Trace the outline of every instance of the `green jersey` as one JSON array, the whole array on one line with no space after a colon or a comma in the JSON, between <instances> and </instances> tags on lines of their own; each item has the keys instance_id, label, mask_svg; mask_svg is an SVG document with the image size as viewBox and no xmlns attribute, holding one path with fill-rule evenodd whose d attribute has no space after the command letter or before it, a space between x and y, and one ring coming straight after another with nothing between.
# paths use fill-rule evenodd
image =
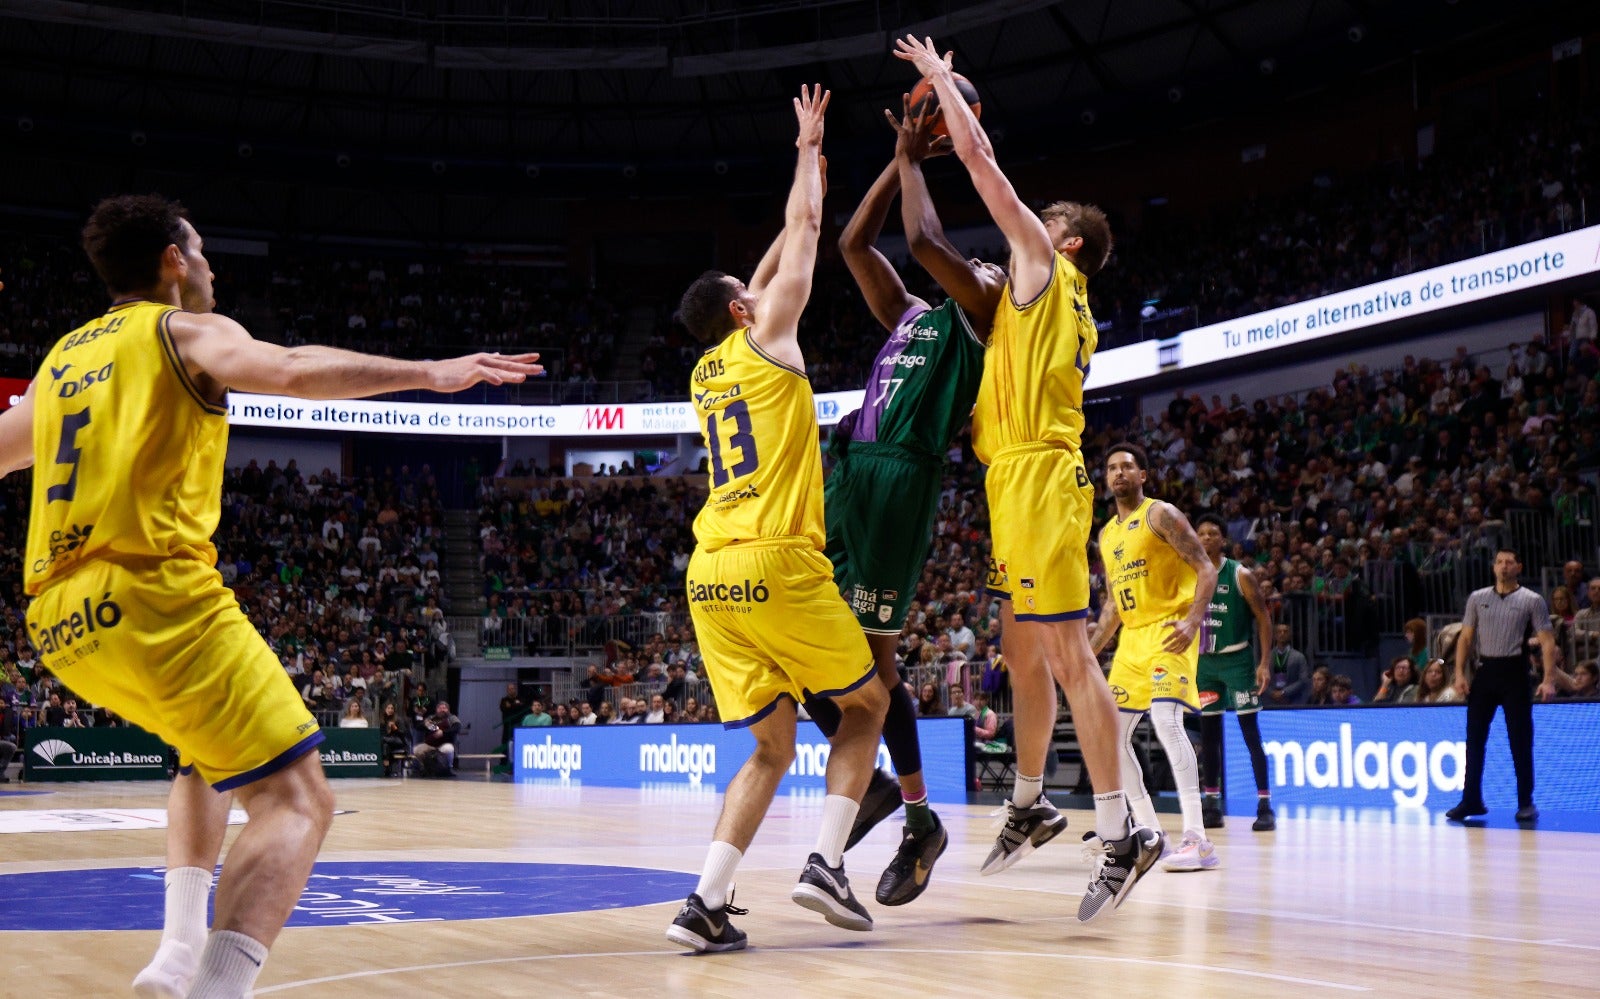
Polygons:
<instances>
[{"instance_id":1,"label":"green jersey","mask_svg":"<svg viewBox=\"0 0 1600 999\"><path fill-rule=\"evenodd\" d=\"M876 356L860 410L846 418L850 440L887 444L941 456L970 416L981 383L985 348L959 306L952 298L936 308L908 310Z\"/></svg>"},{"instance_id":2,"label":"green jersey","mask_svg":"<svg viewBox=\"0 0 1600 999\"><path fill-rule=\"evenodd\" d=\"M1232 558L1225 558L1218 570L1216 588L1209 604L1202 631L1201 652L1204 656L1237 652L1248 649L1254 622L1252 611L1240 588L1239 577L1240 564Z\"/></svg>"}]
</instances>

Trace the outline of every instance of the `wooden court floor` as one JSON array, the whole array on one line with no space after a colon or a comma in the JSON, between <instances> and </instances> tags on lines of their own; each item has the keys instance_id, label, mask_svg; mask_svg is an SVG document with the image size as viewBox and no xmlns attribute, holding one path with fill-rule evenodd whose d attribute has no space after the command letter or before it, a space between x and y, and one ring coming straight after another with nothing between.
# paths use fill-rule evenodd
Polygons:
<instances>
[{"instance_id":1,"label":"wooden court floor","mask_svg":"<svg viewBox=\"0 0 1600 999\"><path fill-rule=\"evenodd\" d=\"M1068 832L1006 873L987 879L976 874L997 822L990 806L942 806L953 840L923 898L901 909L871 905L878 926L868 934L835 929L787 899L820 817L820 799L779 797L740 874L737 899L752 946L746 953L685 957L662 937L677 902L525 917L286 929L272 953L256 994L288 997L703 996L761 999L795 996L1068 996L1076 997L1595 996L1600 989L1599 887L1593 834L1331 819L1284 820L1275 834L1254 834L1242 819L1215 834L1224 865L1214 873L1150 875L1119 913L1083 927L1074 915L1088 873L1077 843L1091 816L1074 810ZM720 798L685 788L644 791L460 781L342 781L336 785L340 807L322 861L585 864L697 873ZM159 938L155 931L0 931L0 997L120 996ZM163 833L154 829L0 834L0 873L161 865ZM0 810L161 807L164 784L56 785L52 794L0 799ZM899 833L887 823L846 857L853 883L868 900ZM11 921L26 900L9 894L0 876L0 911ZM568 889L582 906L582 885Z\"/></svg>"}]
</instances>

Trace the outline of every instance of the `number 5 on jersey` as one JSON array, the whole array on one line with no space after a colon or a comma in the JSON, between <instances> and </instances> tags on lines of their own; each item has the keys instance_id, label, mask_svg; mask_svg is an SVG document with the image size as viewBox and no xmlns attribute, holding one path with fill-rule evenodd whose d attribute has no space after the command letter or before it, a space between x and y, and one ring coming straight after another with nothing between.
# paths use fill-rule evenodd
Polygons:
<instances>
[{"instance_id":1,"label":"number 5 on jersey","mask_svg":"<svg viewBox=\"0 0 1600 999\"><path fill-rule=\"evenodd\" d=\"M707 415L705 432L713 475L713 488L721 488L733 479L753 473L759 464L748 404L743 400L732 402L720 416L714 412ZM737 449L741 458L730 468L724 465L724 448ZM734 425L725 445L719 434L719 423Z\"/></svg>"},{"instance_id":2,"label":"number 5 on jersey","mask_svg":"<svg viewBox=\"0 0 1600 999\"><path fill-rule=\"evenodd\" d=\"M65 483L49 486L46 494L48 503L60 500L71 501L75 496L81 448L77 446L77 434L90 423L90 410L86 408L78 412L64 414L62 418L56 464L70 466L70 472Z\"/></svg>"}]
</instances>

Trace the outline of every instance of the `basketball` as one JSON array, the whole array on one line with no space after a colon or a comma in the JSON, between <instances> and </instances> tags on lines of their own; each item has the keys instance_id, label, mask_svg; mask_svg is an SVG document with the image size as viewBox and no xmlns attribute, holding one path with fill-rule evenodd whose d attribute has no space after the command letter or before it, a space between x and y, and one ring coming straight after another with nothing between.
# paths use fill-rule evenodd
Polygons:
<instances>
[{"instance_id":1,"label":"basketball","mask_svg":"<svg viewBox=\"0 0 1600 999\"><path fill-rule=\"evenodd\" d=\"M932 134L939 136L947 136L948 132L938 107L939 101L930 78L922 78L911 91L909 110L913 118L925 112L931 112L938 116L932 127ZM968 79L959 74L953 74L958 89L976 117L981 118L981 101L976 89Z\"/></svg>"}]
</instances>

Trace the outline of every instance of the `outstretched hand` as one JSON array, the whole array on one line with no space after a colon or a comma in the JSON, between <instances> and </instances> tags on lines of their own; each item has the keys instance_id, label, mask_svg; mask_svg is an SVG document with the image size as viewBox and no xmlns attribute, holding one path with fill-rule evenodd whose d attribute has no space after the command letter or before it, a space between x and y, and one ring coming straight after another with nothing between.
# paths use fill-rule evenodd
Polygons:
<instances>
[{"instance_id":1,"label":"outstretched hand","mask_svg":"<svg viewBox=\"0 0 1600 999\"><path fill-rule=\"evenodd\" d=\"M891 110L885 109L884 114L888 123L896 132L895 157L913 163L919 163L925 159L947 154L954 150L949 136L934 136L931 130L940 117L936 107L930 112L930 101L924 101L915 117L910 112L910 95L902 96L902 115L897 119Z\"/></svg>"},{"instance_id":2,"label":"outstretched hand","mask_svg":"<svg viewBox=\"0 0 1600 999\"><path fill-rule=\"evenodd\" d=\"M824 90L820 83L813 86L802 86L801 96L793 100L799 126L799 132L796 143L797 148L804 148L809 145L820 147L823 138L825 113L831 96L831 91Z\"/></svg>"},{"instance_id":3,"label":"outstretched hand","mask_svg":"<svg viewBox=\"0 0 1600 999\"><path fill-rule=\"evenodd\" d=\"M896 40L894 55L898 58L912 63L921 76L930 79L942 73L952 72L953 52L948 52L941 56L937 51L931 36L921 40L912 35L908 35L904 38Z\"/></svg>"},{"instance_id":4,"label":"outstretched hand","mask_svg":"<svg viewBox=\"0 0 1600 999\"><path fill-rule=\"evenodd\" d=\"M541 357L536 353L505 355L494 353L479 353L451 359L430 362L429 376L432 390L443 393L458 392L481 383L495 385L523 382L527 377L541 375L545 369L535 362Z\"/></svg>"}]
</instances>

